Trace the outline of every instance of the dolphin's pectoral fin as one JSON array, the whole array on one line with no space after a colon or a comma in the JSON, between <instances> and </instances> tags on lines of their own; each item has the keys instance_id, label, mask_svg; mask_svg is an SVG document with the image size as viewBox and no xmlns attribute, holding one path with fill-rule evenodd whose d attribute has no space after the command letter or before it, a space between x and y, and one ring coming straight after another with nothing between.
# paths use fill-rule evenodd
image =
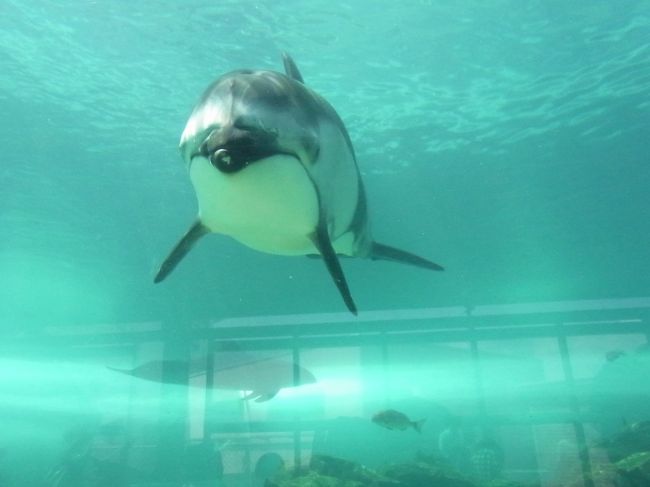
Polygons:
<instances>
[{"instance_id":1,"label":"dolphin's pectoral fin","mask_svg":"<svg viewBox=\"0 0 650 487\"><path fill-rule=\"evenodd\" d=\"M373 242L371 247L370 258L373 260L387 260L411 265L437 271L444 271L443 267L433 262L408 252L399 249L375 242Z\"/></svg>"},{"instance_id":2,"label":"dolphin's pectoral fin","mask_svg":"<svg viewBox=\"0 0 650 487\"><path fill-rule=\"evenodd\" d=\"M256 402L264 402L269 400L276 396L279 390L275 390L273 391L265 392L253 391L246 395L243 400L247 401L248 400L253 400Z\"/></svg>"},{"instance_id":3,"label":"dolphin's pectoral fin","mask_svg":"<svg viewBox=\"0 0 650 487\"><path fill-rule=\"evenodd\" d=\"M303 78L297 66L289 54L285 52L282 53L283 62L285 70L286 75L291 78L304 84Z\"/></svg>"},{"instance_id":4,"label":"dolphin's pectoral fin","mask_svg":"<svg viewBox=\"0 0 650 487\"><path fill-rule=\"evenodd\" d=\"M323 256L319 254L307 254L304 256L310 259L317 259L319 260L323 258ZM346 259L355 258L352 256L350 256L342 254L337 254L337 256L339 259L344 258L342 259Z\"/></svg>"},{"instance_id":5,"label":"dolphin's pectoral fin","mask_svg":"<svg viewBox=\"0 0 650 487\"><path fill-rule=\"evenodd\" d=\"M242 399L244 401L253 400L257 399L262 396L262 393L260 393L256 391L252 391L244 396Z\"/></svg>"},{"instance_id":6,"label":"dolphin's pectoral fin","mask_svg":"<svg viewBox=\"0 0 650 487\"><path fill-rule=\"evenodd\" d=\"M356 306L351 295L342 269L336 253L333 247L329 236L325 219L321 217L317 229L309 236L320 253L324 260L328 270L334 281L348 309L355 315L357 314Z\"/></svg>"},{"instance_id":7,"label":"dolphin's pectoral fin","mask_svg":"<svg viewBox=\"0 0 650 487\"><path fill-rule=\"evenodd\" d=\"M279 391L280 390L277 390L269 392L259 394L259 395L255 400L256 403L265 402L275 397Z\"/></svg>"},{"instance_id":8,"label":"dolphin's pectoral fin","mask_svg":"<svg viewBox=\"0 0 650 487\"><path fill-rule=\"evenodd\" d=\"M155 284L156 283L160 282L166 278L200 238L209 233L209 229L202 224L200 220L197 220L175 246L161 265L154 279Z\"/></svg>"}]
</instances>

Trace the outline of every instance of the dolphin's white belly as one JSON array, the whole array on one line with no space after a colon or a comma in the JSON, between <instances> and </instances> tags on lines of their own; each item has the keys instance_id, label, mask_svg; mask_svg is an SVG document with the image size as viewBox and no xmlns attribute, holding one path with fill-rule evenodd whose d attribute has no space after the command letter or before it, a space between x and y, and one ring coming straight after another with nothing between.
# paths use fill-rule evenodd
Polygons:
<instances>
[{"instance_id":1,"label":"dolphin's white belly","mask_svg":"<svg viewBox=\"0 0 650 487\"><path fill-rule=\"evenodd\" d=\"M207 159L198 156L193 159L190 169L190 177L197 195L200 221L213 232L225 234L256 250L275 254L292 255L318 253L309 237L317 226L319 215L318 199L314 186L301 163L295 158L284 155L275 155L262 161L258 161L238 172L225 174L214 168Z\"/></svg>"}]
</instances>

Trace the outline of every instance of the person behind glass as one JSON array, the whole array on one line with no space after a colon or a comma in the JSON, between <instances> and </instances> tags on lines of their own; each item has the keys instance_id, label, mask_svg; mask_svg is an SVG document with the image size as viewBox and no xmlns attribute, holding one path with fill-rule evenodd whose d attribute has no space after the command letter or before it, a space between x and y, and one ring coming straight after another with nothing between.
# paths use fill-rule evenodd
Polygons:
<instances>
[{"instance_id":1,"label":"person behind glass","mask_svg":"<svg viewBox=\"0 0 650 487\"><path fill-rule=\"evenodd\" d=\"M281 473L284 469L285 463L282 457L278 453L272 452L267 452L260 457L255 464L252 487L272 487L276 484L273 481L274 477Z\"/></svg>"},{"instance_id":2,"label":"person behind glass","mask_svg":"<svg viewBox=\"0 0 650 487\"><path fill-rule=\"evenodd\" d=\"M183 487L218 487L223 476L223 463L221 453L210 439L205 438L199 443L186 446L184 458L184 482Z\"/></svg>"},{"instance_id":3,"label":"person behind glass","mask_svg":"<svg viewBox=\"0 0 650 487\"><path fill-rule=\"evenodd\" d=\"M467 458L467 450L465 446L465 440L461 425L461 418L456 416L452 416L447 420L445 429L440 434L438 438L438 448L444 460L457 470L462 471Z\"/></svg>"},{"instance_id":4,"label":"person behind glass","mask_svg":"<svg viewBox=\"0 0 650 487\"><path fill-rule=\"evenodd\" d=\"M482 439L477 442L473 449L471 456L471 460L473 476L480 482L489 482L501 477L504 464L504 453L501 447L490 435L484 434Z\"/></svg>"}]
</instances>

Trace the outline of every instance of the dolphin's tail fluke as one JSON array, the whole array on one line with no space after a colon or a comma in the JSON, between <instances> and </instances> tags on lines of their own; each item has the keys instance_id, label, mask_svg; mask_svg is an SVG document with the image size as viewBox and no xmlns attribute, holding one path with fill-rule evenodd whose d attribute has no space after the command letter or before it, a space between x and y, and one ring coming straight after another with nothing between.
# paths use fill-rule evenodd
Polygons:
<instances>
[{"instance_id":1,"label":"dolphin's tail fluke","mask_svg":"<svg viewBox=\"0 0 650 487\"><path fill-rule=\"evenodd\" d=\"M209 229L200 222L200 220L197 220L175 246L161 265L154 279L154 283L159 283L167 277L198 240L209 232Z\"/></svg>"},{"instance_id":2,"label":"dolphin's tail fluke","mask_svg":"<svg viewBox=\"0 0 650 487\"><path fill-rule=\"evenodd\" d=\"M387 260L415 266L437 271L444 271L443 267L431 261L411 253L373 241L369 258L373 260Z\"/></svg>"}]
</instances>

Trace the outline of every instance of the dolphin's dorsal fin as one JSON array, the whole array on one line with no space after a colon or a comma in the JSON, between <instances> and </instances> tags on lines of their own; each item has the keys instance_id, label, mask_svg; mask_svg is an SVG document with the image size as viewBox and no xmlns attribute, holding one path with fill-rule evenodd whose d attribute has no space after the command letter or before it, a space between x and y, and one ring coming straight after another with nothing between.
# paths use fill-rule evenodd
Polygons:
<instances>
[{"instance_id":1,"label":"dolphin's dorsal fin","mask_svg":"<svg viewBox=\"0 0 650 487\"><path fill-rule=\"evenodd\" d=\"M282 55L284 66L285 72L287 76L299 82L304 84L303 78L297 66L289 54L283 51Z\"/></svg>"}]
</instances>

